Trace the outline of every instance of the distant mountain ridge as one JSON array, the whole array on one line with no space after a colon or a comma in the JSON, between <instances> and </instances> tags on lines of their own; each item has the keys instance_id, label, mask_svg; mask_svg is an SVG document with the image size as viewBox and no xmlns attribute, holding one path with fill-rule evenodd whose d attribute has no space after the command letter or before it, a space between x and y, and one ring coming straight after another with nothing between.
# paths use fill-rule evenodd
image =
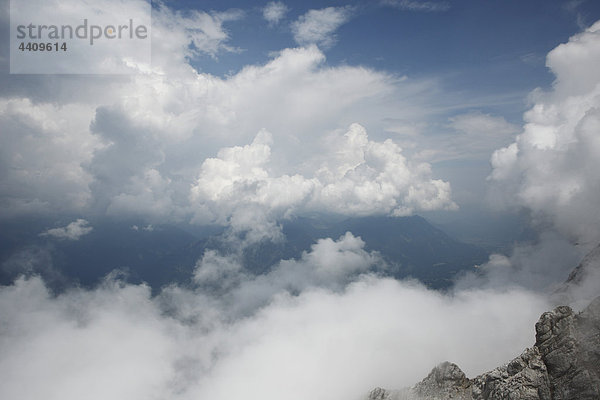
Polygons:
<instances>
[{"instance_id":1,"label":"distant mountain ridge","mask_svg":"<svg viewBox=\"0 0 600 400\"><path fill-rule=\"evenodd\" d=\"M39 273L59 289L70 281L86 286L93 286L114 269L123 271L125 280L134 283L147 282L155 291L170 283L188 284L196 263L209 248L225 254L240 253L246 271L256 275L266 273L280 260L298 258L320 239L329 237L335 240L349 231L365 240L365 250L378 252L390 267L384 273L397 278L413 277L436 289L448 287L457 273L487 260L487 252L473 245L461 243L430 224L421 216L397 218L387 217L336 218L299 218L280 222L285 239L281 242L263 241L241 249L239 243L228 241L225 231L216 227L188 229L172 225L158 225L150 228L134 221L104 220L100 222L91 221L92 231L76 241L50 239L38 236L43 228L37 226L28 233L21 234L2 251L0 283L9 284L19 272L15 261L20 251L24 254L33 249L39 256L39 260L30 262L31 267L28 273Z\"/></svg>"},{"instance_id":2,"label":"distant mountain ridge","mask_svg":"<svg viewBox=\"0 0 600 400\"><path fill-rule=\"evenodd\" d=\"M286 240L280 243L262 242L242 250L245 267L255 273L266 273L269 267L283 259L299 258L303 251L309 251L311 246L319 239L328 238L338 239L348 231L365 241L365 251L377 251L390 266L388 274L399 279L410 277L420 280L431 288L442 289L451 286L457 273L467 270L473 270L474 266L487 261L489 253L474 245L463 243L451 237L432 225L425 219L419 216L397 218L379 216L381 217L362 217L337 220L329 220L317 217L311 218L304 217L282 222L282 230ZM209 237L195 244L199 249L216 248L227 254L227 243L219 242L218 237Z\"/></svg>"}]
</instances>

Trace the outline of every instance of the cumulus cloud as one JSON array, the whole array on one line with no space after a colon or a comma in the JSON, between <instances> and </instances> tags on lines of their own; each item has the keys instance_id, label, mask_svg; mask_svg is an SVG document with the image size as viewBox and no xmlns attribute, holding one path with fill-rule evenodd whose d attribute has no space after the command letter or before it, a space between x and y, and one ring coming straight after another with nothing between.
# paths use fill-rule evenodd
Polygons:
<instances>
[{"instance_id":1,"label":"cumulus cloud","mask_svg":"<svg viewBox=\"0 0 600 400\"><path fill-rule=\"evenodd\" d=\"M410 0L383 0L382 4L394 7L399 9L411 11L430 12L441 12L446 11L450 8L450 4L445 1L432 1Z\"/></svg>"},{"instance_id":2,"label":"cumulus cloud","mask_svg":"<svg viewBox=\"0 0 600 400\"><path fill-rule=\"evenodd\" d=\"M265 20L274 25L279 23L285 16L289 9L283 2L276 1L272 1L267 4L263 9L263 16Z\"/></svg>"},{"instance_id":3,"label":"cumulus cloud","mask_svg":"<svg viewBox=\"0 0 600 400\"><path fill-rule=\"evenodd\" d=\"M449 183L431 178L430 166L426 163L418 164L410 163L402 154L402 149L390 139L380 142L369 141L365 128L357 124L353 124L342 138L333 137L331 143L335 151L322 165L317 172L319 179L323 183L322 188L317 195L315 201L320 207L333 211L337 208L343 213L363 215L372 214L388 214L396 216L407 216L418 210L452 209L456 208L450 197L450 187Z\"/></svg>"},{"instance_id":4,"label":"cumulus cloud","mask_svg":"<svg viewBox=\"0 0 600 400\"><path fill-rule=\"evenodd\" d=\"M301 45L316 44L324 48L331 47L336 41L335 31L350 19L352 11L350 7L329 7L318 10L314 9L299 17L291 26L295 41Z\"/></svg>"},{"instance_id":5,"label":"cumulus cloud","mask_svg":"<svg viewBox=\"0 0 600 400\"><path fill-rule=\"evenodd\" d=\"M196 72L182 59L190 40L182 29L169 19L177 15L161 10L156 11L154 32L160 32L160 38L152 42L159 48L153 57L153 70L145 74L108 80L101 78L73 82L60 76L58 97L38 96L40 92L26 87L44 88L50 81L31 82L27 80L20 86L18 95L5 94L0 107L0 115L5 131L0 161L5 167L0 174L2 185L2 216L8 217L26 213L79 213L92 211L99 214L126 215L135 214L154 219L184 221L201 211L189 202L189 188L198 178L198 173L207 157L213 157L219 149L251 140L265 126L275 137L271 147L270 166L277 171L276 177L297 175L312 178L315 172L308 162L323 153L321 138L334 130L361 119L375 125L389 112L419 116L414 104L429 90L429 84L405 79L360 67L327 67L323 53L315 47L283 50L266 64L246 67L234 75L222 78ZM48 87L41 92L56 91L56 87ZM291 185L280 179L278 184Z\"/></svg>"},{"instance_id":6,"label":"cumulus cloud","mask_svg":"<svg viewBox=\"0 0 600 400\"><path fill-rule=\"evenodd\" d=\"M553 50L547 55L547 65L557 77L550 92L535 91L531 96L532 108L524 114L525 126L514 142L494 152L491 158L493 170L489 178L491 185L489 197L497 206L525 208L531 215L533 224L541 234L534 244L517 245L510 256L492 255L489 262L480 268L491 285L523 285L538 290L558 290L558 301L576 301L580 307L597 295L600 282L596 267L586 273L586 279L575 290L555 285L565 281L573 267L588 251L600 241L600 214L597 206L600 202L600 183L597 171L600 158L600 142L597 134L600 128L600 74L595 66L600 60L600 21ZM481 280L476 280L475 285L482 285ZM473 277L467 277L464 282L468 282Z\"/></svg>"},{"instance_id":7,"label":"cumulus cloud","mask_svg":"<svg viewBox=\"0 0 600 400\"><path fill-rule=\"evenodd\" d=\"M402 154L401 148L389 139L383 142L370 141L365 128L354 123L344 135L331 135L326 142L330 152L323 155L323 159L311 176L275 174L269 164L271 153L272 136L266 131L261 131L250 145L221 149L215 158L210 158L204 161L198 178L191 190L191 197L197 208L196 218L205 222L228 223L238 231L255 230L260 226L260 219L275 221L303 211L325 211L350 215L382 215L405 216L419 210L452 209L457 207L451 200L449 183L432 178L429 164L410 164Z\"/></svg>"},{"instance_id":8,"label":"cumulus cloud","mask_svg":"<svg viewBox=\"0 0 600 400\"><path fill-rule=\"evenodd\" d=\"M75 240L79 240L83 236L89 233L93 230L93 227L89 225L88 221L84 219L77 219L77 220L68 224L67 226L63 227L49 229L46 231L40 234L40 236L46 236L53 237L58 239Z\"/></svg>"},{"instance_id":9,"label":"cumulus cloud","mask_svg":"<svg viewBox=\"0 0 600 400\"><path fill-rule=\"evenodd\" d=\"M600 212L597 206L600 202L600 176L596 173L600 156L600 142L597 133L600 128L600 73L596 67L600 59L600 22L572 38L568 42L557 47L548 54L547 65L556 76L552 92L545 93L538 91L532 95L534 105L524 116L526 123L522 132L513 143L495 152L491 159L493 170L490 179L494 189L491 195L500 204L526 207L531 211L538 224L550 224L569 238L596 245L600 240Z\"/></svg>"}]
</instances>

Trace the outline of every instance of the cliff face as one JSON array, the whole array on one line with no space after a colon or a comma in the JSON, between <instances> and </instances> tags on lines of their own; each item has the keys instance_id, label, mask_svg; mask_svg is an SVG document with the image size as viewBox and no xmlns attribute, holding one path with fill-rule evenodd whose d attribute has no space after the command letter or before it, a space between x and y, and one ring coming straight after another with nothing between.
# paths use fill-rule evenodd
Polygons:
<instances>
[{"instance_id":1,"label":"cliff face","mask_svg":"<svg viewBox=\"0 0 600 400\"><path fill-rule=\"evenodd\" d=\"M544 363L537 347L527 349L519 356L507 364L477 377L473 380L472 399L492 399L549 400L552 398L550 392L546 365Z\"/></svg>"},{"instance_id":2,"label":"cliff face","mask_svg":"<svg viewBox=\"0 0 600 400\"><path fill-rule=\"evenodd\" d=\"M410 389L393 392L378 388L371 392L368 400L400 400L404 399L421 400L444 400L448 399L467 400L595 400L600 399L600 296L578 315L568 306L561 306L550 312L543 313L536 325L536 340L535 345L507 364L469 380L457 365L446 362L436 366L425 379Z\"/></svg>"},{"instance_id":3,"label":"cliff face","mask_svg":"<svg viewBox=\"0 0 600 400\"><path fill-rule=\"evenodd\" d=\"M562 306L557 308L552 312L544 313L536 325L536 343L547 369L552 399L568 400L573 399L600 399L600 297L594 300L586 309L576 316L569 307Z\"/></svg>"}]
</instances>

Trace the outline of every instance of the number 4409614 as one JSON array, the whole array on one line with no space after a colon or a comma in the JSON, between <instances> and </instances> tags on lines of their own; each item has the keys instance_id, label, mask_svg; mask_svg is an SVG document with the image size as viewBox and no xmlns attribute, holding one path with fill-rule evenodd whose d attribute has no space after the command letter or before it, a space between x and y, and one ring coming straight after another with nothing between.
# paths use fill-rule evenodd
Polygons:
<instances>
[{"instance_id":1,"label":"number 4409614","mask_svg":"<svg viewBox=\"0 0 600 400\"><path fill-rule=\"evenodd\" d=\"M33 52L40 51L67 51L67 46L66 42L60 43L56 42L56 43L47 42L49 43L26 42L28 43L21 42L18 48L22 51L35 51Z\"/></svg>"}]
</instances>

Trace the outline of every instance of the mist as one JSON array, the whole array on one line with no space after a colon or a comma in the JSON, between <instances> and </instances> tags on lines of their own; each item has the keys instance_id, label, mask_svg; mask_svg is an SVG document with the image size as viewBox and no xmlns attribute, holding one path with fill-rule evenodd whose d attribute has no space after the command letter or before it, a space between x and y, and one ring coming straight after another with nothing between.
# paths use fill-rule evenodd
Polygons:
<instances>
[{"instance_id":1,"label":"mist","mask_svg":"<svg viewBox=\"0 0 600 400\"><path fill-rule=\"evenodd\" d=\"M1 288L2 320L2 358L0 370L6 380L0 391L3 398L32 399L42 397L50 399L100 398L131 399L156 398L229 398L233 396L272 399L284 397L293 399L318 398L360 398L375 386L399 387L412 385L438 363L445 360L457 362L468 374L473 375L505 362L533 342L533 324L548 305L545 297L523 290L467 290L445 295L427 289L415 282L403 282L362 274L340 290L312 286L295 295L282 289L270 296L267 304L239 315L226 300L228 293L218 299L178 287L169 287L153 298L147 286L128 285L110 278L96 290L71 290L53 298L39 278L19 279L13 286Z\"/></svg>"}]
</instances>

